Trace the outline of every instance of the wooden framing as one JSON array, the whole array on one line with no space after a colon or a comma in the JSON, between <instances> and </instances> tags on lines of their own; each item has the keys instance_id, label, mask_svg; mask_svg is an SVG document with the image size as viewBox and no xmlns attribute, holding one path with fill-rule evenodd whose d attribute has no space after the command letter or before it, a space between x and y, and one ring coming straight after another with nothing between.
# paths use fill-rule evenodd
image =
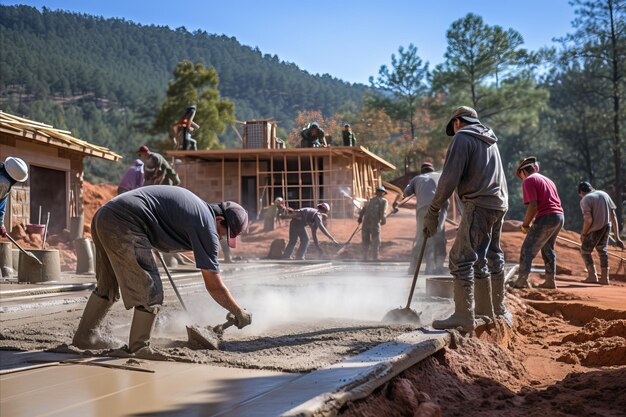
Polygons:
<instances>
[{"instance_id":1,"label":"wooden framing","mask_svg":"<svg viewBox=\"0 0 626 417\"><path fill-rule=\"evenodd\" d=\"M380 176L382 171L395 170L395 166L375 155L364 147L353 147L301 148L287 149L239 149L188 151L171 151L165 152L179 161L176 166L178 172L186 187L208 201L234 200L243 204L245 191L242 186L242 177L252 177L256 179L256 207L247 207L249 211L259 213L279 196L283 197L288 205L294 208L314 206L321 202L331 203L331 217L352 217L354 213L354 206L346 194L355 198L367 199L373 195L375 187L383 182Z\"/></svg>"}]
</instances>

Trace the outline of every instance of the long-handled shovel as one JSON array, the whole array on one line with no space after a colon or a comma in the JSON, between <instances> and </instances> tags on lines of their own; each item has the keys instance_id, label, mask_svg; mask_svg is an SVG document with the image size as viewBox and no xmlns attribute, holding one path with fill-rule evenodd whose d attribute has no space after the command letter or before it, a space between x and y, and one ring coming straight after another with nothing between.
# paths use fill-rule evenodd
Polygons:
<instances>
[{"instance_id":1,"label":"long-handled shovel","mask_svg":"<svg viewBox=\"0 0 626 417\"><path fill-rule=\"evenodd\" d=\"M26 255L31 258L40 265L42 265L42 263L32 252L28 251L23 248L7 233L6 236L20 251Z\"/></svg>"},{"instance_id":2,"label":"long-handled shovel","mask_svg":"<svg viewBox=\"0 0 626 417\"><path fill-rule=\"evenodd\" d=\"M388 312L383 318L383 322L396 323L403 323L420 324L420 313L410 308L416 284L424 254L428 238L425 234L421 247L410 291L407 302L406 307L394 309Z\"/></svg>"},{"instance_id":3,"label":"long-handled shovel","mask_svg":"<svg viewBox=\"0 0 626 417\"><path fill-rule=\"evenodd\" d=\"M197 325L186 326L188 337L188 343L191 348L196 349L205 349L216 350L220 349L223 330L233 325L235 323L230 320L213 328L196 326ZM156 251L158 257L163 267L175 293L185 312L188 312L187 308L179 292L162 255L159 251Z\"/></svg>"},{"instance_id":4,"label":"long-handled shovel","mask_svg":"<svg viewBox=\"0 0 626 417\"><path fill-rule=\"evenodd\" d=\"M337 251L336 255L338 255L342 253L347 247L351 242L351 241L359 230L361 226L361 224L358 224L351 235L346 243Z\"/></svg>"}]
</instances>

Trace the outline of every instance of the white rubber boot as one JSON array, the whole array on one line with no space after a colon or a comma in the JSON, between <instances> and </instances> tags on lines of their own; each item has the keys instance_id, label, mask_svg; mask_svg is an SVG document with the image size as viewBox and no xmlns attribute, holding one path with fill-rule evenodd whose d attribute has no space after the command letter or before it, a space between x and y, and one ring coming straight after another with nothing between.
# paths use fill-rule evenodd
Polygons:
<instances>
[{"instance_id":1,"label":"white rubber boot","mask_svg":"<svg viewBox=\"0 0 626 417\"><path fill-rule=\"evenodd\" d=\"M479 279L474 279L475 315L476 317L482 316L488 318L492 321L495 320L494 308L492 302L492 284L490 278L483 278Z\"/></svg>"},{"instance_id":2,"label":"white rubber boot","mask_svg":"<svg viewBox=\"0 0 626 417\"><path fill-rule=\"evenodd\" d=\"M539 288L551 289L555 289L557 288L555 280L555 276L552 274L547 274L546 277L545 281L537 286Z\"/></svg>"},{"instance_id":3,"label":"white rubber boot","mask_svg":"<svg viewBox=\"0 0 626 417\"><path fill-rule=\"evenodd\" d=\"M532 288L531 284L528 280L528 273L520 273L522 272L518 273L518 277L515 281L511 283L511 286L515 288Z\"/></svg>"},{"instance_id":4,"label":"white rubber boot","mask_svg":"<svg viewBox=\"0 0 626 417\"><path fill-rule=\"evenodd\" d=\"M155 322L156 316L157 315L147 311L141 307L135 307L130 331L129 342L129 353L134 353L139 350L150 345L150 338Z\"/></svg>"},{"instance_id":5,"label":"white rubber boot","mask_svg":"<svg viewBox=\"0 0 626 417\"><path fill-rule=\"evenodd\" d=\"M598 283L598 279L595 267L596 266L592 263L588 263L586 264L587 272L588 274L586 279L582 282L589 283Z\"/></svg>"},{"instance_id":6,"label":"white rubber boot","mask_svg":"<svg viewBox=\"0 0 626 417\"><path fill-rule=\"evenodd\" d=\"M513 322L512 315L506 308L504 304L505 294L505 286L504 273L502 273L491 277L491 281L492 299L494 311L495 315L503 317L512 328Z\"/></svg>"},{"instance_id":7,"label":"white rubber boot","mask_svg":"<svg viewBox=\"0 0 626 417\"><path fill-rule=\"evenodd\" d=\"M109 344L101 340L97 334L96 330L106 315L113 303L101 297L94 293L92 293L83 312L79 325L71 344L81 349L101 349L110 348Z\"/></svg>"},{"instance_id":8,"label":"white rubber boot","mask_svg":"<svg viewBox=\"0 0 626 417\"><path fill-rule=\"evenodd\" d=\"M461 328L465 332L470 332L475 329L474 300L474 290L472 282L458 279L454 279L454 293L455 311L451 316L446 319L438 320L434 320L432 324L433 328L441 330Z\"/></svg>"}]
</instances>

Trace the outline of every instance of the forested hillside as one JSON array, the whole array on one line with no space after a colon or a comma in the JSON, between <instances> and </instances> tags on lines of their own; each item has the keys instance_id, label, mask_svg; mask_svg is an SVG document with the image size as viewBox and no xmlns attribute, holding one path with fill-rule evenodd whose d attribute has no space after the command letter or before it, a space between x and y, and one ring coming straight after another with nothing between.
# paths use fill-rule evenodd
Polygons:
<instances>
[{"instance_id":1,"label":"forested hillside","mask_svg":"<svg viewBox=\"0 0 626 417\"><path fill-rule=\"evenodd\" d=\"M264 55L257 49L242 45L233 37L213 35L200 31L191 33L184 28L173 29L161 26L145 26L119 19L108 19L80 14L21 6L0 6L0 39L2 44L0 82L0 108L72 130L74 134L116 150L129 157L138 144L151 139L148 130L163 100L172 71L179 61L186 60L215 67L219 76L219 88L221 95L234 101L238 120L272 117L283 122L282 126L288 129L299 111L310 109L320 110L325 114L333 114L343 105L349 103L360 104L367 87L347 83L327 75L315 76L300 69L294 64L281 62L278 56ZM110 165L101 166L89 165L89 175L94 179L116 180L120 168L112 171ZM224 135L221 142L228 142L228 135Z\"/></svg>"}]
</instances>

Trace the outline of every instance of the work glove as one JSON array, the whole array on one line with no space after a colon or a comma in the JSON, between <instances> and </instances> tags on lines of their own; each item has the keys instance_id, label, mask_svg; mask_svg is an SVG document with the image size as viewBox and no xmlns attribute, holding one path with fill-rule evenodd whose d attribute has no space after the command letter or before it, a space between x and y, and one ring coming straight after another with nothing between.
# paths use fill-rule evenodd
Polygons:
<instances>
[{"instance_id":1,"label":"work glove","mask_svg":"<svg viewBox=\"0 0 626 417\"><path fill-rule=\"evenodd\" d=\"M227 321L233 322L238 329L241 329L246 326L251 324L252 320L252 314L245 309L239 309L236 313L229 312L226 317Z\"/></svg>"},{"instance_id":2,"label":"work glove","mask_svg":"<svg viewBox=\"0 0 626 417\"><path fill-rule=\"evenodd\" d=\"M6 230L6 228L2 225L0 225L0 235L1 237L5 237L7 233Z\"/></svg>"},{"instance_id":3,"label":"work glove","mask_svg":"<svg viewBox=\"0 0 626 417\"><path fill-rule=\"evenodd\" d=\"M529 230L529 226L522 224L521 227L521 231L523 234L527 234Z\"/></svg>"},{"instance_id":4,"label":"work glove","mask_svg":"<svg viewBox=\"0 0 626 417\"><path fill-rule=\"evenodd\" d=\"M439 210L437 210L430 205L429 209L424 218L424 229L423 231L426 237L431 237L437 233L439 221Z\"/></svg>"},{"instance_id":5,"label":"work glove","mask_svg":"<svg viewBox=\"0 0 626 417\"><path fill-rule=\"evenodd\" d=\"M359 223L357 224L362 224L362 219L360 218L358 218L357 222Z\"/></svg>"}]
</instances>

